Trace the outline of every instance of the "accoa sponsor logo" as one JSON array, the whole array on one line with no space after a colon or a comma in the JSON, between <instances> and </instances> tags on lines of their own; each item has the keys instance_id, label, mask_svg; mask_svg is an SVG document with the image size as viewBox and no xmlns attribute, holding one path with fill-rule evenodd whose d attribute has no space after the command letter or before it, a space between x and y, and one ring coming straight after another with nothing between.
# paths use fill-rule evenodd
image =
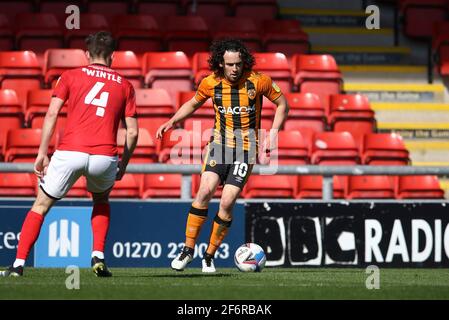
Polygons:
<instances>
[{"instance_id":1,"label":"accoa sponsor logo","mask_svg":"<svg viewBox=\"0 0 449 320\"><path fill-rule=\"evenodd\" d=\"M251 113L255 112L255 106L233 106L228 107L218 106L218 111L223 114L230 114L235 115L233 114Z\"/></svg>"}]
</instances>

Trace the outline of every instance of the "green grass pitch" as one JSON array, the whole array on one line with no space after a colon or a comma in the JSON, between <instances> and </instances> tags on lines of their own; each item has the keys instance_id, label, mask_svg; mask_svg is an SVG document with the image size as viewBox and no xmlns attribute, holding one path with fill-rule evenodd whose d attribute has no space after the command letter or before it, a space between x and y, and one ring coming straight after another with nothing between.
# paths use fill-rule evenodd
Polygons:
<instances>
[{"instance_id":1,"label":"green grass pitch","mask_svg":"<svg viewBox=\"0 0 449 320\"><path fill-rule=\"evenodd\" d=\"M364 269L336 268L266 268L260 273L242 273L235 269L219 269L217 273L212 275L202 274L199 268L193 268L178 272L163 268L112 268L113 278L98 278L88 269L80 269L80 289L67 290L65 282L70 275L65 273L65 269L26 268L24 278L0 278L0 299L125 299L178 300L237 299L272 300L283 299L287 300L308 299L449 299L449 269L380 269L380 288L368 290L365 285L368 275Z\"/></svg>"}]
</instances>

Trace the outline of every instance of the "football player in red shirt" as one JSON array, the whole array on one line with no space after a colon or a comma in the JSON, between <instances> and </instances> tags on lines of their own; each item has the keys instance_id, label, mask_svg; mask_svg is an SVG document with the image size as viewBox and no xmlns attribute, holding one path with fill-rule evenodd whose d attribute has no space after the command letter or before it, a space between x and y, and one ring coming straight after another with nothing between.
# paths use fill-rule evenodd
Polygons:
<instances>
[{"instance_id":1,"label":"football player in red shirt","mask_svg":"<svg viewBox=\"0 0 449 320\"><path fill-rule=\"evenodd\" d=\"M101 277L112 276L104 261L104 247L109 225L110 213L109 194L116 180L120 180L124 174L137 142L138 132L134 89L130 83L119 74L110 68L115 47L115 41L109 32L98 32L87 37L86 42L89 65L64 72L58 80L43 124L41 144L34 165L34 172L40 179L37 197L23 224L15 261L7 270L2 272L2 276L22 276L26 258L38 237L45 216L56 201L62 199L82 174L86 177L88 191L92 193L93 203L93 210L91 219L93 235L92 268L95 274ZM67 101L67 121L61 141L50 162L47 154L50 139L53 134L59 111ZM122 158L118 159L116 142L119 124L123 118L126 124L126 142Z\"/></svg>"}]
</instances>

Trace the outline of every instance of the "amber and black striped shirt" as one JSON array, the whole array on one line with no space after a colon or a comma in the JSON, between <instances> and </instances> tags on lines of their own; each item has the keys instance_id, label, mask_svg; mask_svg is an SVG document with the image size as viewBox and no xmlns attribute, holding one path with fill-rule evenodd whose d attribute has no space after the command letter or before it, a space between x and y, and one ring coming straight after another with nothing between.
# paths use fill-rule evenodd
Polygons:
<instances>
[{"instance_id":1,"label":"amber and black striped shirt","mask_svg":"<svg viewBox=\"0 0 449 320\"><path fill-rule=\"evenodd\" d=\"M241 80L236 83L231 83L225 79L220 78L212 74L202 80L196 93L195 99L200 102L205 102L208 98L212 98L215 112L214 137L214 142L222 145L225 140L225 145L232 148L242 148L247 151L257 146L258 142L258 130L260 129L263 95L272 101L280 97L282 93L278 86L274 83L270 77L264 74L252 71L246 73L242 76Z\"/></svg>"}]
</instances>

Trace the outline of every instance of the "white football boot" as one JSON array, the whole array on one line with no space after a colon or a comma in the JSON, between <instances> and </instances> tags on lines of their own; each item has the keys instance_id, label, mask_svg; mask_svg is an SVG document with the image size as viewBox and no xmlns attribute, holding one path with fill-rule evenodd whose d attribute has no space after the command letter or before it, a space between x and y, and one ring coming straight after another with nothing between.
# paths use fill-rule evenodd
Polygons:
<instances>
[{"instance_id":1,"label":"white football boot","mask_svg":"<svg viewBox=\"0 0 449 320\"><path fill-rule=\"evenodd\" d=\"M173 260L171 264L171 268L177 271L183 271L189 263L193 260L193 256L194 250L190 248L186 247L184 247L177 257Z\"/></svg>"}]
</instances>

